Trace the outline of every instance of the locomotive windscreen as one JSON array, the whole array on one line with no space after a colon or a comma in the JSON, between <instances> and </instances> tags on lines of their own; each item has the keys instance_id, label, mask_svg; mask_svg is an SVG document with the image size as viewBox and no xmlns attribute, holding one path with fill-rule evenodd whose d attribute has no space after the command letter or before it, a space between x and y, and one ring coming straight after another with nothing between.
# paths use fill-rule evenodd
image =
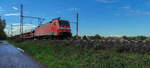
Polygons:
<instances>
[{"instance_id":1,"label":"locomotive windscreen","mask_svg":"<svg viewBox=\"0 0 150 68\"><path fill-rule=\"evenodd\" d=\"M67 21L60 21L59 23L60 25L64 25L68 26L69 24L69 22Z\"/></svg>"}]
</instances>

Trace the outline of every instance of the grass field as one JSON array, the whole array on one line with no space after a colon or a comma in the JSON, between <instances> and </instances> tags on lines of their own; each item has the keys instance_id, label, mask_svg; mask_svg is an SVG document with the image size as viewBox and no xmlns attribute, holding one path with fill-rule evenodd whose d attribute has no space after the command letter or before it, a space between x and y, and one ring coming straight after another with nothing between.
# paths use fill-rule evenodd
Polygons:
<instances>
[{"instance_id":1,"label":"grass field","mask_svg":"<svg viewBox=\"0 0 150 68\"><path fill-rule=\"evenodd\" d=\"M136 53L120 53L115 50L117 49L101 50L96 50L92 48L85 47L81 47L80 44L73 44L66 41L62 42L54 41L27 41L18 43L12 41L8 41L18 47L22 48L23 49L29 53L36 59L40 61L42 63L46 65L50 68L150 68L150 55L144 54L144 55Z\"/></svg>"}]
</instances>

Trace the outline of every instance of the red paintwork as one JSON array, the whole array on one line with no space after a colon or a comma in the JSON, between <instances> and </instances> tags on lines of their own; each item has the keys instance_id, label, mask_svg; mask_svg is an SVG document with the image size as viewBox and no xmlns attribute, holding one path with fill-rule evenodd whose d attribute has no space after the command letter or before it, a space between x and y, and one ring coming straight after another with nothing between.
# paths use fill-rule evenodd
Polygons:
<instances>
[{"instance_id":1,"label":"red paintwork","mask_svg":"<svg viewBox=\"0 0 150 68\"><path fill-rule=\"evenodd\" d=\"M59 19L56 19L51 22L47 24L45 24L35 29L34 35L36 36L41 35L55 35L59 36L60 34L60 32L71 32L70 25L66 26L65 25L63 26L59 24L60 19L59 21ZM63 27L64 29L59 29ZM66 27L68 29L65 29ZM52 34L55 33L57 34Z\"/></svg>"}]
</instances>

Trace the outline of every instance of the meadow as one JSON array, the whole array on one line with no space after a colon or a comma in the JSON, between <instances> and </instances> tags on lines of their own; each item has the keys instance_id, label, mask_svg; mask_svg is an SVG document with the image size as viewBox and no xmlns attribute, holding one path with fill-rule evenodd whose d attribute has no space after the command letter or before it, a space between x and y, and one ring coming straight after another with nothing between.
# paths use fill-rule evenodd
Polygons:
<instances>
[{"instance_id":1,"label":"meadow","mask_svg":"<svg viewBox=\"0 0 150 68\"><path fill-rule=\"evenodd\" d=\"M41 62L41 63L45 65L49 68L149 68L150 66L150 55L146 54L148 53L143 54L136 52L119 52L117 48L101 49L103 48L95 49L97 48L95 44L93 44L91 45L96 47L92 47L86 46L86 44L77 43L73 43L68 41L36 41L30 40L28 41L20 42L10 41L8 41L17 47L18 47L25 50L28 53L37 60Z\"/></svg>"}]
</instances>

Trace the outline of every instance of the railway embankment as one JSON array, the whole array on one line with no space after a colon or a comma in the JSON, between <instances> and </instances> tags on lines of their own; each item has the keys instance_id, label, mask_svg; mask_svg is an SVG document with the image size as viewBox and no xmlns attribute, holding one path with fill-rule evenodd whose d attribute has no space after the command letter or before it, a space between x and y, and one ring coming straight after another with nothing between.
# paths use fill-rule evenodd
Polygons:
<instances>
[{"instance_id":1,"label":"railway embankment","mask_svg":"<svg viewBox=\"0 0 150 68\"><path fill-rule=\"evenodd\" d=\"M61 41L43 40L38 40L34 41L32 40L28 40L30 41L19 42L9 41L14 45L23 49L32 55L33 57L49 67L56 68L149 68L150 64L150 41L147 40L143 41L138 41L130 40L132 41L124 40L95 40L97 41L91 40L83 40Z\"/></svg>"},{"instance_id":2,"label":"railway embankment","mask_svg":"<svg viewBox=\"0 0 150 68\"><path fill-rule=\"evenodd\" d=\"M131 41L127 40L88 40L90 41L84 40L80 40L78 41L70 41L70 43L77 44L81 46L81 47L94 48L96 50L104 50L111 49L115 49L119 52L123 52L134 53L146 54L150 54L150 40L129 40Z\"/></svg>"}]
</instances>

